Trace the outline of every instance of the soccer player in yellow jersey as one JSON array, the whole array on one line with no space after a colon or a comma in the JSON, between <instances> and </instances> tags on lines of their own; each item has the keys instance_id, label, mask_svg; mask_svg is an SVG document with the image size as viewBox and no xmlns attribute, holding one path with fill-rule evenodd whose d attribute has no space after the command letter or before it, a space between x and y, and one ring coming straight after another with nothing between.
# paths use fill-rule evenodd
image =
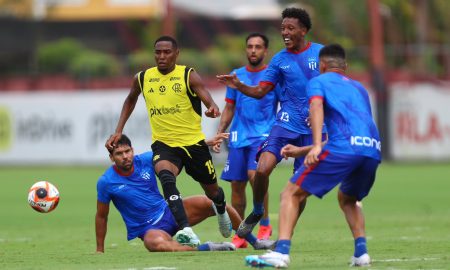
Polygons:
<instances>
[{"instance_id":1,"label":"soccer player in yellow jersey","mask_svg":"<svg viewBox=\"0 0 450 270\"><path fill-rule=\"evenodd\" d=\"M220 233L225 237L231 236L231 221L225 209L226 206L224 192L217 182L217 178L209 149L205 142L205 136L201 129L201 102L207 107L206 116L213 118L220 116L220 110L205 87L203 81L194 69L176 64L179 51L177 42L173 37L163 36L155 40L154 49L156 66L140 72L135 77L130 91L124 102L121 113L115 132L107 141L105 145L107 149L113 149L122 134L123 129L136 104L138 97L142 94L145 100L152 132L153 165L162 187L165 199L180 229L175 236L176 240L181 243L192 246L200 245L200 241L188 222L180 193L176 186L176 178L184 166L187 173L202 186L207 197L212 200L219 220Z\"/></svg>"}]
</instances>

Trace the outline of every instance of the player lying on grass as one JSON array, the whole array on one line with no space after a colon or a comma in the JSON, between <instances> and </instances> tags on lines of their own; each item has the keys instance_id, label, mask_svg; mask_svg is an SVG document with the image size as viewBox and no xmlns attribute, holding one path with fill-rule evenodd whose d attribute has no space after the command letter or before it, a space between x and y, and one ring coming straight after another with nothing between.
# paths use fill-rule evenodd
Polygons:
<instances>
[{"instance_id":1,"label":"player lying on grass","mask_svg":"<svg viewBox=\"0 0 450 270\"><path fill-rule=\"evenodd\" d=\"M152 163L153 153L149 151L135 157L130 139L123 134L116 145L110 152L110 159L114 163L99 179L97 185L97 211L95 220L97 252L104 253L104 242L106 235L110 201L111 200L121 215L127 227L127 239L131 240L137 237L144 241L144 246L150 251L158 252L171 251L220 251L235 250L235 246L231 243L224 242L220 243L206 242L196 247L181 244L189 243L189 239L176 238L177 242L171 238L180 229L158 188ZM216 215L217 211L214 206L213 202L204 195L185 198L183 202L190 224L195 225L209 217ZM249 235L246 240L256 249L270 249L275 243L271 240L257 240L254 235ZM234 230L239 226L241 219L235 209L227 205L226 209L231 219ZM226 134L219 134L211 140L206 141L209 146L217 143L225 138Z\"/></svg>"}]
</instances>

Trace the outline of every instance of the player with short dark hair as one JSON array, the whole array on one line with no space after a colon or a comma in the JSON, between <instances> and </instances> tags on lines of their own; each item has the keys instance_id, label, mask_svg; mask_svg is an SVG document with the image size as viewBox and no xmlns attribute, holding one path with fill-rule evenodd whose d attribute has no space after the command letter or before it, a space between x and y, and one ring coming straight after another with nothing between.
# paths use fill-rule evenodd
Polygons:
<instances>
[{"instance_id":1,"label":"player with short dark hair","mask_svg":"<svg viewBox=\"0 0 450 270\"><path fill-rule=\"evenodd\" d=\"M246 46L248 43L249 39L255 38L261 38L263 42L263 46L267 49L269 48L269 40L266 35L263 34L258 32L253 32L247 35L245 42L246 40Z\"/></svg>"},{"instance_id":2,"label":"player with short dark hair","mask_svg":"<svg viewBox=\"0 0 450 270\"><path fill-rule=\"evenodd\" d=\"M312 25L310 17L306 10L292 7L288 8L287 8L282 11L282 19L291 18L296 18L301 25L305 27L308 32L311 29Z\"/></svg>"},{"instance_id":3,"label":"player with short dark hair","mask_svg":"<svg viewBox=\"0 0 450 270\"><path fill-rule=\"evenodd\" d=\"M226 104L223 110L217 133L222 133L229 127L230 136L228 145L229 151L227 160L221 176L222 179L231 182L231 202L233 206L238 212L242 219L244 218L246 205L246 188L248 180L253 187L253 180L257 164L256 155L261 144L267 138L274 123L278 104L278 99L277 95L280 90L278 88L268 93L260 99L253 98L245 95L235 89L227 87L225 99ZM249 85L257 85L263 76L267 66L264 61L267 54L268 44L268 38L264 35L260 33L250 33L246 39L246 53L248 64L232 71L231 74L236 74L239 80ZM265 196L264 203L264 214L261 220L257 237L260 239L268 239L272 232L268 212L268 195ZM245 240L236 235L233 238L233 242L237 248L245 248L247 244ZM219 148L220 144L215 147Z\"/></svg>"},{"instance_id":4,"label":"player with short dark hair","mask_svg":"<svg viewBox=\"0 0 450 270\"><path fill-rule=\"evenodd\" d=\"M289 144L300 146L306 146L312 143L311 131L307 123L308 115L308 105L306 95L306 86L309 80L319 75L318 64L318 52L324 46L307 41L305 37L311 27L310 17L305 10L297 8L287 8L282 13L281 34L286 47L273 57L258 86L252 86L242 83L235 74L217 76L218 80L228 86L236 89L249 97L261 98L274 90L277 84L282 90L280 96L280 109L277 114L276 121L267 139L262 145L258 154L259 158L254 179L253 196L253 210L241 224L237 232L241 238L250 233L263 216L264 210L263 202L268 190L269 182L269 177L275 167L283 159L279 152L283 146ZM294 163L294 171L303 163L303 157L297 157Z\"/></svg>"},{"instance_id":5,"label":"player with short dark hair","mask_svg":"<svg viewBox=\"0 0 450 270\"><path fill-rule=\"evenodd\" d=\"M162 36L155 41L154 48L156 66L140 72L134 77L133 84L129 93L124 102L121 113L115 132L107 141L105 145L108 149L113 148L121 136L126 122L131 114L140 95L144 97L148 112L152 135L152 146L154 167L170 209L180 227L176 237L182 238L194 245L200 241L190 226L184 209L181 195L176 185L176 178L184 167L187 174L200 184L208 198L213 201L217 210L221 234L228 238L231 234L231 222L225 209L226 205L224 192L217 182L217 178L209 149L204 140L205 136L202 131L201 124L202 111L201 102L208 108L204 115L214 118L220 116L220 111L197 72L192 68L176 64L179 53L178 44L174 38L167 36Z\"/></svg>"},{"instance_id":6,"label":"player with short dark hair","mask_svg":"<svg viewBox=\"0 0 450 270\"><path fill-rule=\"evenodd\" d=\"M339 184L338 200L354 239L354 253L351 259L351 266L365 266L370 265L370 257L367 250L364 216L358 202L368 195L375 180L376 171L381 160L381 144L379 134L372 115L369 97L368 93L361 83L351 79L345 75L346 68L345 51L340 45L334 44L323 47L319 54L321 75L311 80L307 87L307 94L310 105L310 120L313 136L313 143L305 158L304 163L294 174L282 192L279 216L279 231L278 240L274 251L261 255L246 256L247 265L259 266L287 267L290 262L289 254L291 245L291 239L298 219L302 212L301 205L311 194L321 198ZM286 157L297 157L305 150L292 145L287 145L281 150L281 154ZM325 145L322 141L322 127L325 122L328 130L328 140Z\"/></svg>"},{"instance_id":7,"label":"player with short dark hair","mask_svg":"<svg viewBox=\"0 0 450 270\"><path fill-rule=\"evenodd\" d=\"M159 37L159 38L155 40L154 45L156 48L156 44L159 42L163 41L167 41L171 43L172 43L172 47L175 49L178 49L178 44L177 42L173 37L169 36L163 36Z\"/></svg>"},{"instance_id":8,"label":"player with short dark hair","mask_svg":"<svg viewBox=\"0 0 450 270\"><path fill-rule=\"evenodd\" d=\"M224 251L236 249L232 243L217 243L207 242L196 247L181 244L171 238L180 229L165 200L159 192L152 163L153 153L149 151L135 157L130 139L123 133L115 145L110 151L109 157L114 164L100 177L97 183L97 211L95 220L96 228L96 234L97 252L104 253L104 242L106 235L110 201L112 201L124 220L127 230L128 241L137 237L143 240L144 246L150 251L160 252L169 251L205 251L209 250ZM190 224L195 225L216 214L214 203L204 195L185 198L183 202ZM247 238L255 249L267 249L272 247L274 242L270 240L257 240L253 235ZM242 219L232 207L228 206L226 208L233 222L233 226L237 228ZM214 139L206 141L210 145L218 143L225 138L224 134L218 134Z\"/></svg>"}]
</instances>

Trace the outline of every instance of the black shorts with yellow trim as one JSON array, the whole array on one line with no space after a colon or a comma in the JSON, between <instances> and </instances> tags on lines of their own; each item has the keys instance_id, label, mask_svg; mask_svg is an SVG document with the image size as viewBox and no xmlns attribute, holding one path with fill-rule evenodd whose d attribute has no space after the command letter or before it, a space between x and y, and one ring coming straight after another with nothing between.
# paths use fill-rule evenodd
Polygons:
<instances>
[{"instance_id":1,"label":"black shorts with yellow trim","mask_svg":"<svg viewBox=\"0 0 450 270\"><path fill-rule=\"evenodd\" d=\"M159 161L166 160L174 164L181 171L185 166L186 173L192 177L195 180L203 184L213 184L217 182L217 178L209 149L204 140L202 140L193 145L178 147L171 147L159 141L155 141L151 146L153 153L153 165L156 165Z\"/></svg>"}]
</instances>

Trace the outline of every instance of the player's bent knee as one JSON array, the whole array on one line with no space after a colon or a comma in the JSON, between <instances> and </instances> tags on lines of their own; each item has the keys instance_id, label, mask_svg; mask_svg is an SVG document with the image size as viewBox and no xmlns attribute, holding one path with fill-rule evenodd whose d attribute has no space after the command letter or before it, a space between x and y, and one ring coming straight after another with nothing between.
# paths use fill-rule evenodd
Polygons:
<instances>
[{"instance_id":1,"label":"player's bent knee","mask_svg":"<svg viewBox=\"0 0 450 270\"><path fill-rule=\"evenodd\" d=\"M235 198L237 200L245 200L246 196L246 190L244 189L234 189L233 187L231 196Z\"/></svg>"},{"instance_id":2,"label":"player's bent knee","mask_svg":"<svg viewBox=\"0 0 450 270\"><path fill-rule=\"evenodd\" d=\"M280 195L280 199L282 200L285 199L296 198L299 200L305 200L310 194L306 191L304 190L300 187L294 184L288 184L283 190Z\"/></svg>"},{"instance_id":3,"label":"player's bent knee","mask_svg":"<svg viewBox=\"0 0 450 270\"><path fill-rule=\"evenodd\" d=\"M259 159L255 174L258 175L267 176L271 174L277 163L276 157L270 152L264 152Z\"/></svg>"},{"instance_id":4,"label":"player's bent knee","mask_svg":"<svg viewBox=\"0 0 450 270\"><path fill-rule=\"evenodd\" d=\"M357 207L357 202L358 202L356 198L352 197L347 197L349 196L343 197L339 196L338 199L339 204L342 209L346 207Z\"/></svg>"},{"instance_id":5,"label":"player's bent knee","mask_svg":"<svg viewBox=\"0 0 450 270\"><path fill-rule=\"evenodd\" d=\"M216 195L217 196L211 197L208 198L211 199L214 203L219 204L223 202L225 200L225 196L222 188L220 187L218 187L218 191Z\"/></svg>"},{"instance_id":6,"label":"player's bent knee","mask_svg":"<svg viewBox=\"0 0 450 270\"><path fill-rule=\"evenodd\" d=\"M266 164L261 164L261 167L259 164L258 166L255 173L255 177L259 177L263 176L264 177L268 177L271 173L272 172L274 167L272 167Z\"/></svg>"},{"instance_id":7,"label":"player's bent knee","mask_svg":"<svg viewBox=\"0 0 450 270\"><path fill-rule=\"evenodd\" d=\"M267 170L259 169L258 169L255 174L255 178L254 178L255 180L253 181L258 181L256 180L262 177L265 178L269 177L269 174Z\"/></svg>"},{"instance_id":8,"label":"player's bent knee","mask_svg":"<svg viewBox=\"0 0 450 270\"><path fill-rule=\"evenodd\" d=\"M206 209L207 208L211 208L211 206L212 200L207 197L208 196L202 195L198 195L196 196L192 196L187 198L192 199L191 203L192 205L196 205L201 206L201 207Z\"/></svg>"},{"instance_id":9,"label":"player's bent knee","mask_svg":"<svg viewBox=\"0 0 450 270\"><path fill-rule=\"evenodd\" d=\"M356 197L354 196L348 195L343 192L340 190L339 189L338 196L338 200L340 203L347 204L356 204L357 200L358 201Z\"/></svg>"},{"instance_id":10,"label":"player's bent knee","mask_svg":"<svg viewBox=\"0 0 450 270\"><path fill-rule=\"evenodd\" d=\"M166 241L163 237L159 236L149 235L144 238L144 245L147 249L147 250L151 252L155 252L164 251L161 247L162 247L162 242Z\"/></svg>"},{"instance_id":11,"label":"player's bent knee","mask_svg":"<svg viewBox=\"0 0 450 270\"><path fill-rule=\"evenodd\" d=\"M240 194L245 194L246 190L247 182L245 181L233 181L231 184L231 188L233 193Z\"/></svg>"}]
</instances>

